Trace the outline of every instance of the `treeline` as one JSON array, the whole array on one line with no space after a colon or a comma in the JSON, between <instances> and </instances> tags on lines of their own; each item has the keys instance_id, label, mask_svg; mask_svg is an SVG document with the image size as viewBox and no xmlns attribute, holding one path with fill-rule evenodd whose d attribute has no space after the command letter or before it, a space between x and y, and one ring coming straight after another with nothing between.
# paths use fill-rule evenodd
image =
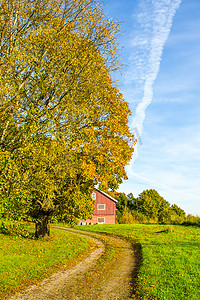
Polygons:
<instances>
[{"instance_id":1,"label":"treeline","mask_svg":"<svg viewBox=\"0 0 200 300\"><path fill-rule=\"evenodd\" d=\"M191 215L192 214L186 215L185 211L175 204L172 205L162 197L158 193L155 189L152 189L143 191L136 199L131 192L128 196L124 193L116 193L115 197L118 201L117 206L117 222L121 224L148 223L171 224L200 225L200 217Z\"/></svg>"}]
</instances>

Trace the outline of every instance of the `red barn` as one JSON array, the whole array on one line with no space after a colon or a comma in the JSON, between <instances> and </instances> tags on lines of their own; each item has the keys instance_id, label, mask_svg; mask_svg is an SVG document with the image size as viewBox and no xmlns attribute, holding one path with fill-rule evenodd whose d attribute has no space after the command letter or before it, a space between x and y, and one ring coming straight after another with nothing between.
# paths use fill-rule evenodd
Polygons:
<instances>
[{"instance_id":1,"label":"red barn","mask_svg":"<svg viewBox=\"0 0 200 300\"><path fill-rule=\"evenodd\" d=\"M117 200L112 197L104 192L97 189L92 192L92 199L95 201L94 206L94 211L91 219L84 220L80 220L80 224L82 225L91 224L115 224L115 220L116 206Z\"/></svg>"}]
</instances>

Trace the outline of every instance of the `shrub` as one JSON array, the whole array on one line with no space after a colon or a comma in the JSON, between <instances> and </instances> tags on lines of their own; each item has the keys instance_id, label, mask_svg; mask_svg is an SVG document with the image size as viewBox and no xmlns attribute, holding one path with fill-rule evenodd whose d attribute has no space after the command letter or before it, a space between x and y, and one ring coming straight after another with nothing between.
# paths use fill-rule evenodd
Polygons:
<instances>
[{"instance_id":1,"label":"shrub","mask_svg":"<svg viewBox=\"0 0 200 300\"><path fill-rule=\"evenodd\" d=\"M182 224L185 220L182 216L180 216L175 213L171 215L171 224L176 224L174 225L178 224Z\"/></svg>"},{"instance_id":2,"label":"shrub","mask_svg":"<svg viewBox=\"0 0 200 300\"><path fill-rule=\"evenodd\" d=\"M131 224L135 223L134 220L133 216L130 211L126 206L123 211L123 212L118 214L118 222L121 224Z\"/></svg>"},{"instance_id":3,"label":"shrub","mask_svg":"<svg viewBox=\"0 0 200 300\"><path fill-rule=\"evenodd\" d=\"M194 216L190 214L189 213L186 217L184 224L185 225L189 225L200 226L200 217L198 216Z\"/></svg>"},{"instance_id":4,"label":"shrub","mask_svg":"<svg viewBox=\"0 0 200 300\"><path fill-rule=\"evenodd\" d=\"M141 213L134 210L131 211L133 212L131 212L134 219L134 223L138 223L143 224L141 223L146 223L148 222L146 217Z\"/></svg>"},{"instance_id":5,"label":"shrub","mask_svg":"<svg viewBox=\"0 0 200 300\"><path fill-rule=\"evenodd\" d=\"M159 223L162 224L171 224L171 222L172 212L168 209L164 209L166 210L163 210L160 214L158 218Z\"/></svg>"}]
</instances>

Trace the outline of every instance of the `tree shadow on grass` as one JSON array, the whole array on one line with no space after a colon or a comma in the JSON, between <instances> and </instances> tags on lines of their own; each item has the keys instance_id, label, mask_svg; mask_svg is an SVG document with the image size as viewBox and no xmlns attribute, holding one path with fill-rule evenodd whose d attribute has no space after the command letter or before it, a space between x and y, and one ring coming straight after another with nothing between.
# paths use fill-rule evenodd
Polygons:
<instances>
[{"instance_id":1,"label":"tree shadow on grass","mask_svg":"<svg viewBox=\"0 0 200 300\"><path fill-rule=\"evenodd\" d=\"M132 245L134 253L135 262L134 267L132 273L132 291L133 299L140 299L139 295L138 294L138 281L139 271L142 265L143 261L142 250L142 245L138 242L134 242L136 243L132 243Z\"/></svg>"},{"instance_id":2,"label":"tree shadow on grass","mask_svg":"<svg viewBox=\"0 0 200 300\"><path fill-rule=\"evenodd\" d=\"M168 229L164 230L163 230L155 232L156 234L161 233L169 233L171 231Z\"/></svg>"}]
</instances>

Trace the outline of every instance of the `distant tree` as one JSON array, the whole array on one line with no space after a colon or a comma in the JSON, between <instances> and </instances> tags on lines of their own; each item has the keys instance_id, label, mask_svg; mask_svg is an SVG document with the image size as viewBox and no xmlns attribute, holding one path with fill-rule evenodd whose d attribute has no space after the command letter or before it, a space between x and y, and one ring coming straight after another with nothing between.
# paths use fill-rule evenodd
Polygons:
<instances>
[{"instance_id":1,"label":"distant tree","mask_svg":"<svg viewBox=\"0 0 200 300\"><path fill-rule=\"evenodd\" d=\"M147 217L145 217L142 213L138 212L137 211L133 209L132 211L131 209L131 213L133 217L134 221L134 223L139 223L141 224L148 223L148 221Z\"/></svg>"},{"instance_id":2,"label":"distant tree","mask_svg":"<svg viewBox=\"0 0 200 300\"><path fill-rule=\"evenodd\" d=\"M134 220L133 216L127 206L126 206L120 214L120 212L117 214L118 218L118 222L121 224L131 224L135 223Z\"/></svg>"},{"instance_id":3,"label":"distant tree","mask_svg":"<svg viewBox=\"0 0 200 300\"><path fill-rule=\"evenodd\" d=\"M121 212L123 212L125 208L127 208L131 209L132 207L132 200L125 195L127 194L123 193L115 193L115 197L117 201L118 201L116 205L117 209Z\"/></svg>"},{"instance_id":4,"label":"distant tree","mask_svg":"<svg viewBox=\"0 0 200 300\"><path fill-rule=\"evenodd\" d=\"M134 205L136 201L136 199L132 193L129 193L127 196L127 197L129 200L130 207L133 208Z\"/></svg>"},{"instance_id":5,"label":"distant tree","mask_svg":"<svg viewBox=\"0 0 200 300\"><path fill-rule=\"evenodd\" d=\"M184 222L185 218L185 213L181 208L174 204L170 207L164 210L160 213L158 218L160 223L173 224L180 224Z\"/></svg>"},{"instance_id":6,"label":"distant tree","mask_svg":"<svg viewBox=\"0 0 200 300\"><path fill-rule=\"evenodd\" d=\"M200 226L200 217L198 215L194 216L190 214L189 213L186 217L185 224L187 225L191 225Z\"/></svg>"},{"instance_id":7,"label":"distant tree","mask_svg":"<svg viewBox=\"0 0 200 300\"><path fill-rule=\"evenodd\" d=\"M156 190L152 189L144 191L138 196L134 204L134 208L136 211L141 213L149 219L158 218L161 212L166 209L169 208L170 204L162 197L160 196Z\"/></svg>"},{"instance_id":8,"label":"distant tree","mask_svg":"<svg viewBox=\"0 0 200 300\"><path fill-rule=\"evenodd\" d=\"M171 210L168 208L160 212L158 219L159 223L164 224L168 224L172 223L172 217L173 219L172 215L173 215Z\"/></svg>"},{"instance_id":9,"label":"distant tree","mask_svg":"<svg viewBox=\"0 0 200 300\"><path fill-rule=\"evenodd\" d=\"M182 209L175 204L173 204L172 206L171 204L170 210L174 212L180 217L184 219L186 215L186 214L183 209Z\"/></svg>"}]
</instances>

